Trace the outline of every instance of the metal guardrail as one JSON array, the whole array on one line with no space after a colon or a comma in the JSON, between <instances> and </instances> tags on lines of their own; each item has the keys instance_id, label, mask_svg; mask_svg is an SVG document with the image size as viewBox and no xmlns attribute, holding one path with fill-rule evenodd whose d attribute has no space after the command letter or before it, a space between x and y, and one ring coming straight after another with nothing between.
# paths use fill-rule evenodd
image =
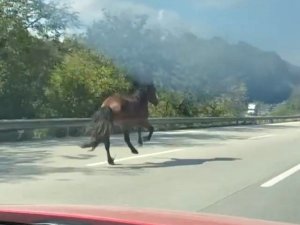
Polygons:
<instances>
[{"instance_id":1,"label":"metal guardrail","mask_svg":"<svg viewBox=\"0 0 300 225\"><path fill-rule=\"evenodd\" d=\"M90 120L91 119L83 118L61 118L57 119L36 119L4 120L0 120L0 131L7 131L20 130L33 129L54 128L59 128L78 127L82 127L87 125Z\"/></svg>"},{"instance_id":2,"label":"metal guardrail","mask_svg":"<svg viewBox=\"0 0 300 225\"><path fill-rule=\"evenodd\" d=\"M300 120L300 115L294 116L269 116L265 117L261 116L255 117L195 117L155 118L149 118L151 124L159 126L162 125L182 125L205 124L210 124L219 123L224 125L227 124L240 124L261 122L265 122L272 123L278 121L296 121ZM33 119L11 120L0 120L0 131L8 131L33 129L54 128L61 128L82 127L86 126L90 122L90 118L59 118L57 119Z\"/></svg>"},{"instance_id":3,"label":"metal guardrail","mask_svg":"<svg viewBox=\"0 0 300 225\"><path fill-rule=\"evenodd\" d=\"M276 121L285 121L294 120L292 121L300 120L300 115L295 115L297 116L266 116L246 117L192 117L180 118L182 117L176 118L154 118L150 119L151 123L154 124L191 124L196 123L194 124L201 123L216 123L221 122L219 123L227 122L231 123L235 122L239 125L239 122L253 122L264 121L268 121L272 123Z\"/></svg>"}]
</instances>

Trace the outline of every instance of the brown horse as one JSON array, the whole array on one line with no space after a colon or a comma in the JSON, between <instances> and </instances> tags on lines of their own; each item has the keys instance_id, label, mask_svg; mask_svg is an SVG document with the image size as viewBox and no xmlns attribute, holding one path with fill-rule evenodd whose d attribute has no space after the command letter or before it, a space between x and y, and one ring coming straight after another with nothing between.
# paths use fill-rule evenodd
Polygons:
<instances>
[{"instance_id":1,"label":"brown horse","mask_svg":"<svg viewBox=\"0 0 300 225\"><path fill-rule=\"evenodd\" d=\"M142 145L141 128L145 128L149 130L149 135L144 140L150 140L153 133L153 126L149 123L148 118L149 114L148 109L148 102L149 102L156 106L158 103L158 99L156 94L156 90L153 84L149 85L143 85L138 88L133 95L128 96L124 96L117 94L111 96L106 99L101 106L98 111L94 114L92 119L93 125L91 132L92 137L90 142L82 145L82 148L92 147L91 152L102 142L104 143L107 154L107 159L109 164L114 165L114 160L110 154L110 137L113 125L116 125L120 127L124 135L124 139L133 154L138 154L138 152L131 142L129 134L131 128L138 127L138 135L139 133L138 142Z\"/></svg>"}]
</instances>

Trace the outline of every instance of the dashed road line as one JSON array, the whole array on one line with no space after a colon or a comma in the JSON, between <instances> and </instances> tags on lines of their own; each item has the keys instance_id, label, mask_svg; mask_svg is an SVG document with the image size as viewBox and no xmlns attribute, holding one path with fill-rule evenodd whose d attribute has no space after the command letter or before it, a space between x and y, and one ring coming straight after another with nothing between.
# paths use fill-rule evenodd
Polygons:
<instances>
[{"instance_id":1,"label":"dashed road line","mask_svg":"<svg viewBox=\"0 0 300 225\"><path fill-rule=\"evenodd\" d=\"M137 159L151 157L166 154L187 150L188 149L180 148L179 149L175 149L159 152L154 153L146 154L135 156L128 157L117 159L116 158L115 162L119 162L131 160ZM102 165L108 164L107 163L106 161L102 161L104 162L92 163L85 165L88 167L92 167Z\"/></svg>"},{"instance_id":2,"label":"dashed road line","mask_svg":"<svg viewBox=\"0 0 300 225\"><path fill-rule=\"evenodd\" d=\"M286 171L273 178L266 182L261 185L261 187L268 188L266 187L270 187L274 185L283 180L292 175L298 171L300 171L300 164L297 165Z\"/></svg>"}]
</instances>

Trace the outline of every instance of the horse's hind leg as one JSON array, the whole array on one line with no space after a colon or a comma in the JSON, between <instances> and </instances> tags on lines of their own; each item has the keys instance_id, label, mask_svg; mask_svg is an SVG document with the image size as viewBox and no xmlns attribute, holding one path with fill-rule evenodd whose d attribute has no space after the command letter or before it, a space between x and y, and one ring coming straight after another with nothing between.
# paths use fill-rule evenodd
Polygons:
<instances>
[{"instance_id":1,"label":"horse's hind leg","mask_svg":"<svg viewBox=\"0 0 300 225\"><path fill-rule=\"evenodd\" d=\"M108 136L104 141L105 148L106 150L108 163L111 165L114 165L114 159L111 157L110 152L110 140Z\"/></svg>"},{"instance_id":2,"label":"horse's hind leg","mask_svg":"<svg viewBox=\"0 0 300 225\"><path fill-rule=\"evenodd\" d=\"M138 154L138 152L132 144L130 140L129 132L130 131L126 130L124 132L124 139L126 143L131 150L132 153L134 154Z\"/></svg>"},{"instance_id":3,"label":"horse's hind leg","mask_svg":"<svg viewBox=\"0 0 300 225\"><path fill-rule=\"evenodd\" d=\"M97 147L99 143L96 142L98 141L90 141L90 142L82 144L81 147L82 148L88 148L92 147L92 149L88 151L94 151L96 147Z\"/></svg>"},{"instance_id":4,"label":"horse's hind leg","mask_svg":"<svg viewBox=\"0 0 300 225\"><path fill-rule=\"evenodd\" d=\"M88 151L94 151L97 147L101 141L94 141L92 147L93 148Z\"/></svg>"},{"instance_id":5,"label":"horse's hind leg","mask_svg":"<svg viewBox=\"0 0 300 225\"><path fill-rule=\"evenodd\" d=\"M94 151L97 147L102 141L101 139L97 139L93 137L94 138L91 138L90 142L84 143L85 144L81 145L81 148L90 148L90 147L92 148L88 151Z\"/></svg>"}]
</instances>

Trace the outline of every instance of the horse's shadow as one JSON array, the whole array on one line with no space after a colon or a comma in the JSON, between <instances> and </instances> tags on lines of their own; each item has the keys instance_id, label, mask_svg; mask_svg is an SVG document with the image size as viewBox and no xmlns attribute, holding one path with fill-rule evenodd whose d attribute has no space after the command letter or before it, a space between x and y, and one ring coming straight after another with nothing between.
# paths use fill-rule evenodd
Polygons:
<instances>
[{"instance_id":1,"label":"horse's shadow","mask_svg":"<svg viewBox=\"0 0 300 225\"><path fill-rule=\"evenodd\" d=\"M148 162L141 164L130 165L126 164L118 164L114 167L112 168L118 168L137 169L158 168L178 167L181 166L194 166L201 165L208 162L217 162L232 161L241 160L241 158L221 157L217 157L215 158L193 159L191 159L172 158L166 161L162 162Z\"/></svg>"}]
</instances>

